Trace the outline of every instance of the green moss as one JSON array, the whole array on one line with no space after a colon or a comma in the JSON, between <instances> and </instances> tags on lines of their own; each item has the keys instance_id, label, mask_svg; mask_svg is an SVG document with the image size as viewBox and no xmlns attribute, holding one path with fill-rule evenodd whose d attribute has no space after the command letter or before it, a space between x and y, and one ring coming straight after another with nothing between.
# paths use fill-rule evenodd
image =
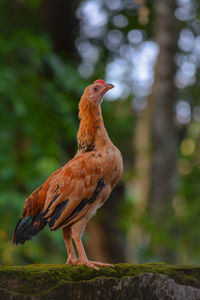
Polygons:
<instances>
[{"instance_id":1,"label":"green moss","mask_svg":"<svg viewBox=\"0 0 200 300\"><path fill-rule=\"evenodd\" d=\"M97 278L121 278L134 277L139 274L146 273L153 273L158 275L163 274L174 279L177 283L191 286L200 287L200 266L173 266L162 263L149 263L147 264L136 265L126 264L117 264L112 268L102 268L98 271L82 266L51 265L39 265L17 266L0 266L0 289L4 289L29 295L41 295L46 293L63 283L70 282L79 282L85 280L93 280Z\"/></svg>"}]
</instances>

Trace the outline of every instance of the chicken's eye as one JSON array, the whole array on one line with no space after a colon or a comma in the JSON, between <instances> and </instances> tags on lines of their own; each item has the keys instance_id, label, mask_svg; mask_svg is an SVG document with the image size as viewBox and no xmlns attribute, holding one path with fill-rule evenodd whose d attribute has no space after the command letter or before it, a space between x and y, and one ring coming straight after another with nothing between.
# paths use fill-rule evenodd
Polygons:
<instances>
[{"instance_id":1,"label":"chicken's eye","mask_svg":"<svg viewBox=\"0 0 200 300\"><path fill-rule=\"evenodd\" d=\"M96 91L99 89L96 87L93 89Z\"/></svg>"}]
</instances>

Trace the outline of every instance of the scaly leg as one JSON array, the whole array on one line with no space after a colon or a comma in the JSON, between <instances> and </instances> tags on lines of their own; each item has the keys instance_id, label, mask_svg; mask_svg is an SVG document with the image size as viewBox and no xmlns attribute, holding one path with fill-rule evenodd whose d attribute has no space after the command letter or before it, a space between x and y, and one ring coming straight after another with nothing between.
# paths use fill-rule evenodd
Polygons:
<instances>
[{"instance_id":1,"label":"scaly leg","mask_svg":"<svg viewBox=\"0 0 200 300\"><path fill-rule=\"evenodd\" d=\"M84 265L92 268L96 270L99 270L98 266L105 267L113 267L113 265L99 262L93 261L89 261L87 257L81 240L82 230L83 229L78 226L73 226L72 229L72 236L74 241L76 245L79 256L77 260L74 264L79 265Z\"/></svg>"},{"instance_id":2,"label":"scaly leg","mask_svg":"<svg viewBox=\"0 0 200 300\"><path fill-rule=\"evenodd\" d=\"M73 265L75 264L77 260L74 250L71 237L71 229L70 227L66 227L64 228L63 229L63 235L64 239L68 254L68 258L66 264L73 264Z\"/></svg>"}]
</instances>

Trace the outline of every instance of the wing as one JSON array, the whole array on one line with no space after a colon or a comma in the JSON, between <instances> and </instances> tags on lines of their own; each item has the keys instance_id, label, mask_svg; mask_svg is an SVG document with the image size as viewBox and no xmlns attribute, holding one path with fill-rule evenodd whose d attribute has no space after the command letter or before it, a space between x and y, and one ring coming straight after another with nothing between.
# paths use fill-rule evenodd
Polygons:
<instances>
[{"instance_id":1,"label":"wing","mask_svg":"<svg viewBox=\"0 0 200 300\"><path fill-rule=\"evenodd\" d=\"M62 168L55 172L46 180L44 184L43 184L34 191L25 201L25 202L22 214L22 218L26 217L27 216L34 216L41 211L45 203L47 192L49 188L49 184L54 176L58 174Z\"/></svg>"},{"instance_id":2,"label":"wing","mask_svg":"<svg viewBox=\"0 0 200 300\"><path fill-rule=\"evenodd\" d=\"M67 164L62 169L57 175L52 178L44 207L42 211L42 217L46 219L51 229L52 230L56 230L67 225L74 222L84 215L95 200L105 185L102 175L102 169L100 159L95 154L93 150L91 152L80 155L76 157Z\"/></svg>"}]
</instances>

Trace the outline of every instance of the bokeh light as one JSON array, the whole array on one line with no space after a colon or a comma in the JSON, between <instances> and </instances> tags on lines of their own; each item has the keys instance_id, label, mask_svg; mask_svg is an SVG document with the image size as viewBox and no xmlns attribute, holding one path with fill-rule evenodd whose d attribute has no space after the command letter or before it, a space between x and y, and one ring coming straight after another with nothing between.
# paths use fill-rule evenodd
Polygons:
<instances>
[{"instance_id":1,"label":"bokeh light","mask_svg":"<svg viewBox=\"0 0 200 300\"><path fill-rule=\"evenodd\" d=\"M183 155L187 156L191 156L194 152L195 148L195 144L193 139L189 138L184 139L181 143L180 148Z\"/></svg>"}]
</instances>

